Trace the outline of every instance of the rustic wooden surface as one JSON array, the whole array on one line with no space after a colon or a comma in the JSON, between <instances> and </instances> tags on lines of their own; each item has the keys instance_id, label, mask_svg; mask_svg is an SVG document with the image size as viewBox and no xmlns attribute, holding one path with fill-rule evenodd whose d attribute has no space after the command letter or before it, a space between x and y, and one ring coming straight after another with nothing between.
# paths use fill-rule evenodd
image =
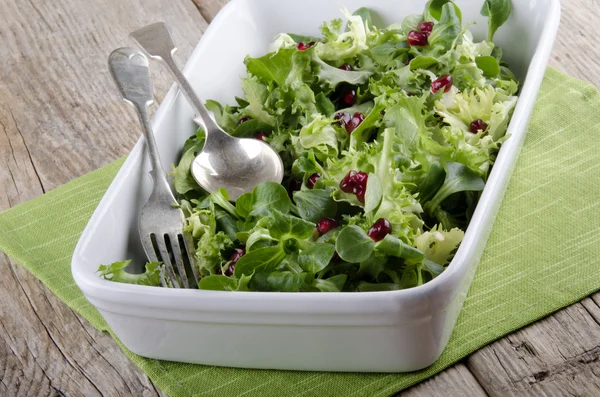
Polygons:
<instances>
[{"instance_id":1,"label":"rustic wooden surface","mask_svg":"<svg viewBox=\"0 0 600 397\"><path fill-rule=\"evenodd\" d=\"M132 43L127 40L128 32L151 21L163 20L171 25L184 60L225 0L54 0L0 0L0 187L0 211L30 199L101 166L127 153L138 138L137 122L132 112L121 104L114 92L104 60L113 48ZM53 295L35 277L0 253L0 396L163 396L146 375L127 359L109 336L99 333ZM434 377L401 393L405 396L600 396L600 297L598 293L483 348L466 359ZM562 22L551 61L552 65L572 75L598 84L600 77L600 47L596 43L600 30L600 13L597 0L563 0ZM154 70L154 77L157 99L161 100L171 82L164 71Z\"/></svg>"}]
</instances>

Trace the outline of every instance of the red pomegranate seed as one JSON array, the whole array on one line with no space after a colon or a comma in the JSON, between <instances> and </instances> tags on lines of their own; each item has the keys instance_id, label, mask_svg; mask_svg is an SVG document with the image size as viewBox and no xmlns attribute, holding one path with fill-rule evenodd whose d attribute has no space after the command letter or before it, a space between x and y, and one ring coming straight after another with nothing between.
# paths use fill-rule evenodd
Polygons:
<instances>
[{"instance_id":1,"label":"red pomegranate seed","mask_svg":"<svg viewBox=\"0 0 600 397\"><path fill-rule=\"evenodd\" d=\"M341 259L337 252L334 252L333 256L331 260L332 263L338 263L342 260Z\"/></svg>"},{"instance_id":2,"label":"red pomegranate seed","mask_svg":"<svg viewBox=\"0 0 600 397\"><path fill-rule=\"evenodd\" d=\"M364 186L365 188L368 178L368 174L364 172L360 171L354 175L353 180L355 184Z\"/></svg>"},{"instance_id":3,"label":"red pomegranate seed","mask_svg":"<svg viewBox=\"0 0 600 397\"><path fill-rule=\"evenodd\" d=\"M444 92L448 92L451 89L452 85L452 77L448 75L444 75L439 78L435 80L431 83L431 89L433 93L436 93L439 89L444 88Z\"/></svg>"},{"instance_id":4,"label":"red pomegranate seed","mask_svg":"<svg viewBox=\"0 0 600 397\"><path fill-rule=\"evenodd\" d=\"M230 259L230 263L226 270L225 271L225 276L229 276L233 275L235 268L236 264L239 260L246 252L245 248L236 248Z\"/></svg>"},{"instance_id":5,"label":"red pomegranate seed","mask_svg":"<svg viewBox=\"0 0 600 397\"><path fill-rule=\"evenodd\" d=\"M257 139L263 141L270 136L269 135L269 134L265 132L260 132L255 135L256 140Z\"/></svg>"},{"instance_id":6,"label":"red pomegranate seed","mask_svg":"<svg viewBox=\"0 0 600 397\"><path fill-rule=\"evenodd\" d=\"M425 46L429 43L428 42L427 34L420 32L416 31L412 31L408 33L407 41L410 46Z\"/></svg>"},{"instance_id":7,"label":"red pomegranate seed","mask_svg":"<svg viewBox=\"0 0 600 397\"><path fill-rule=\"evenodd\" d=\"M317 181L321 176L321 174L319 173L313 173L307 180L306 184L309 189L313 189Z\"/></svg>"},{"instance_id":8,"label":"red pomegranate seed","mask_svg":"<svg viewBox=\"0 0 600 397\"><path fill-rule=\"evenodd\" d=\"M316 42L312 41L307 44L306 44L303 42L298 43L297 48L298 50L302 51L306 50L315 45L315 43Z\"/></svg>"},{"instance_id":9,"label":"red pomegranate seed","mask_svg":"<svg viewBox=\"0 0 600 397\"><path fill-rule=\"evenodd\" d=\"M334 117L334 120L338 120L340 125L344 125L351 120L351 116L349 113L343 112L339 112L341 113L336 113Z\"/></svg>"},{"instance_id":10,"label":"red pomegranate seed","mask_svg":"<svg viewBox=\"0 0 600 397\"><path fill-rule=\"evenodd\" d=\"M433 22L422 22L418 24L418 30L423 33L424 33L428 36L432 31L434 24Z\"/></svg>"},{"instance_id":11,"label":"red pomegranate seed","mask_svg":"<svg viewBox=\"0 0 600 397\"><path fill-rule=\"evenodd\" d=\"M335 228L338 224L336 220L332 218L324 217L317 222L317 229L320 235L326 234L326 233Z\"/></svg>"},{"instance_id":12,"label":"red pomegranate seed","mask_svg":"<svg viewBox=\"0 0 600 397\"><path fill-rule=\"evenodd\" d=\"M392 232L392 228L390 222L384 218L379 218L373 225L369 230L367 234L372 239L377 242L385 238L385 236Z\"/></svg>"},{"instance_id":13,"label":"red pomegranate seed","mask_svg":"<svg viewBox=\"0 0 600 397\"><path fill-rule=\"evenodd\" d=\"M339 185L341 190L346 193L352 193L355 185L354 177L357 175L356 171L352 170L350 170L342 180Z\"/></svg>"},{"instance_id":14,"label":"red pomegranate seed","mask_svg":"<svg viewBox=\"0 0 600 397\"><path fill-rule=\"evenodd\" d=\"M353 89L349 89L349 90L344 93L343 92L342 99L341 97L343 103L348 106L353 106L356 102L356 91Z\"/></svg>"},{"instance_id":15,"label":"red pomegranate seed","mask_svg":"<svg viewBox=\"0 0 600 397\"><path fill-rule=\"evenodd\" d=\"M364 172L360 171L354 175L353 180L355 184L353 190L353 192L361 203L364 203L368 178L368 174Z\"/></svg>"},{"instance_id":16,"label":"red pomegranate seed","mask_svg":"<svg viewBox=\"0 0 600 397\"><path fill-rule=\"evenodd\" d=\"M469 127L469 131L473 133L478 133L479 131L480 130L485 132L487 130L488 126L484 121L480 119L476 119L471 123Z\"/></svg>"},{"instance_id":17,"label":"red pomegranate seed","mask_svg":"<svg viewBox=\"0 0 600 397\"><path fill-rule=\"evenodd\" d=\"M356 112L349 121L348 121L344 124L345 130L346 128L347 133L351 133L363 122L365 118L363 114L359 112Z\"/></svg>"},{"instance_id":18,"label":"red pomegranate seed","mask_svg":"<svg viewBox=\"0 0 600 397\"><path fill-rule=\"evenodd\" d=\"M238 122L238 125L240 125L245 122L250 120L251 118L247 116L240 118Z\"/></svg>"},{"instance_id":19,"label":"red pomegranate seed","mask_svg":"<svg viewBox=\"0 0 600 397\"><path fill-rule=\"evenodd\" d=\"M364 187L361 185L356 185L353 190L353 192L356 196L359 201L359 202L364 203L365 201L366 187Z\"/></svg>"},{"instance_id":20,"label":"red pomegranate seed","mask_svg":"<svg viewBox=\"0 0 600 397\"><path fill-rule=\"evenodd\" d=\"M342 65L337 68L345 71L352 71L352 66L350 64L346 63Z\"/></svg>"}]
</instances>

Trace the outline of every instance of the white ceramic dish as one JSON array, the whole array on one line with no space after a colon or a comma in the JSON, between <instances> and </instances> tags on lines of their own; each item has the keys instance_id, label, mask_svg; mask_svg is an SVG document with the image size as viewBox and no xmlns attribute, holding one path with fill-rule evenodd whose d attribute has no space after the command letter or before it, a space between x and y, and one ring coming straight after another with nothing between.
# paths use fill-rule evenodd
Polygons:
<instances>
[{"instance_id":1,"label":"white ceramic dish","mask_svg":"<svg viewBox=\"0 0 600 397\"><path fill-rule=\"evenodd\" d=\"M144 259L137 232L138 213L151 188L143 141L138 142L108 190L83 233L72 258L72 273L77 284L127 347L139 355L160 359L225 366L306 370L385 372L413 371L431 365L445 348L467 293L525 136L525 130L545 69L560 19L559 0L513 0L513 12L509 20L496 34L495 41L505 49L506 58L522 83L522 90L508 132L512 137L503 145L464 239L453 261L442 275L425 285L407 290L365 293L250 293L168 289L114 283L100 279L95 272L99 265L129 258L141 264ZM280 32L315 34L323 21L339 17L342 4L350 10L367 5L383 17L386 24L401 21L405 15L422 12L425 1L361 0L328 1L316 0L232 0L216 17L188 61L185 73L202 97L230 103L234 96L241 94L239 77L244 73L243 59L245 55L262 55L275 35ZM192 111L178 91L172 88L158 110L153 122L166 171L176 161L183 143L195 130ZM458 0L465 21L478 21L471 27L476 39L484 38L487 21L479 13L483 0Z\"/></svg>"}]
</instances>

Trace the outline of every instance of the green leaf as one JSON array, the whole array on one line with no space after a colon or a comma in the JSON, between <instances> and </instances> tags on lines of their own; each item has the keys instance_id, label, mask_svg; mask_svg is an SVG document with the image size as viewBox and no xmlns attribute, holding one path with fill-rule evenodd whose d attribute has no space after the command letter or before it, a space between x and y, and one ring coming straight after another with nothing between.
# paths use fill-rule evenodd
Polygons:
<instances>
[{"instance_id":1,"label":"green leaf","mask_svg":"<svg viewBox=\"0 0 600 397\"><path fill-rule=\"evenodd\" d=\"M488 28L487 41L492 42L497 29L507 21L512 10L511 0L485 0L481 10L481 15L488 17Z\"/></svg>"},{"instance_id":2,"label":"green leaf","mask_svg":"<svg viewBox=\"0 0 600 397\"><path fill-rule=\"evenodd\" d=\"M233 131L231 135L238 137L254 137L256 133L261 132L271 132L273 129L273 127L259 120L254 119L250 119L237 126Z\"/></svg>"},{"instance_id":3,"label":"green leaf","mask_svg":"<svg viewBox=\"0 0 600 397\"><path fill-rule=\"evenodd\" d=\"M236 212L240 217L244 218L248 218L253 208L254 198L253 193L245 193L239 197L236 201Z\"/></svg>"},{"instance_id":4,"label":"green leaf","mask_svg":"<svg viewBox=\"0 0 600 397\"><path fill-rule=\"evenodd\" d=\"M459 17L456 12L456 7L452 4L447 3L442 6L441 17L439 23L435 24L431 34L428 39L429 43L431 47L440 46L447 51L451 49L454 42L461 33L461 22Z\"/></svg>"},{"instance_id":5,"label":"green leaf","mask_svg":"<svg viewBox=\"0 0 600 397\"><path fill-rule=\"evenodd\" d=\"M404 270L400 282L400 286L402 289L411 288L419 285L419 278L417 274L416 270L414 266L407 266Z\"/></svg>"},{"instance_id":6,"label":"green leaf","mask_svg":"<svg viewBox=\"0 0 600 397\"><path fill-rule=\"evenodd\" d=\"M381 202L383 195L383 189L380 181L376 174L370 173L368 177L365 198L364 212L367 213L374 211L378 208Z\"/></svg>"},{"instance_id":7,"label":"green leaf","mask_svg":"<svg viewBox=\"0 0 600 397\"><path fill-rule=\"evenodd\" d=\"M292 68L292 57L296 50L292 48L282 48L275 53L270 53L258 58L246 57L245 61L248 72L259 78L259 79L265 83L274 82L280 85L284 84Z\"/></svg>"},{"instance_id":8,"label":"green leaf","mask_svg":"<svg viewBox=\"0 0 600 397\"><path fill-rule=\"evenodd\" d=\"M375 46L370 49L371 55L376 62L380 65L385 65L389 64L403 53L408 52L409 48L405 44L400 42L394 43L385 42L379 45Z\"/></svg>"},{"instance_id":9,"label":"green leaf","mask_svg":"<svg viewBox=\"0 0 600 397\"><path fill-rule=\"evenodd\" d=\"M424 265L423 270L427 271L431 274L432 278L432 279L440 275L445 269L444 267L438 264L437 263L427 259L424 259L423 262Z\"/></svg>"},{"instance_id":10,"label":"green leaf","mask_svg":"<svg viewBox=\"0 0 600 397\"><path fill-rule=\"evenodd\" d=\"M492 78L498 76L500 72L500 67L496 58L492 56L478 56L475 60L477 67L481 69L485 77Z\"/></svg>"},{"instance_id":11,"label":"green leaf","mask_svg":"<svg viewBox=\"0 0 600 397\"><path fill-rule=\"evenodd\" d=\"M274 182L263 182L254 188L252 195L252 209L249 215L255 217L272 216L274 211L278 211L281 213L285 214L289 212L291 208L291 201L285 188L279 184Z\"/></svg>"},{"instance_id":12,"label":"green leaf","mask_svg":"<svg viewBox=\"0 0 600 397\"><path fill-rule=\"evenodd\" d=\"M424 254L419 250L403 242L399 239L390 234L387 234L384 239L380 241L375 245L375 249L380 252L388 255L413 261L419 261L424 258Z\"/></svg>"},{"instance_id":13,"label":"green leaf","mask_svg":"<svg viewBox=\"0 0 600 397\"><path fill-rule=\"evenodd\" d=\"M194 191L199 192L203 192L203 191L194 179L191 173L191 165L197 154L202 150L205 140L204 130L198 129L195 135L187 139L184 145L182 156L178 164L174 169L172 173L173 177L173 185L176 192L180 195L184 195L189 192Z\"/></svg>"},{"instance_id":14,"label":"green leaf","mask_svg":"<svg viewBox=\"0 0 600 397\"><path fill-rule=\"evenodd\" d=\"M335 252L335 247L333 244L323 243L314 243L306 249L302 250L298 257L298 263L302 268L304 270L311 273L316 273L324 269L330 262Z\"/></svg>"},{"instance_id":15,"label":"green leaf","mask_svg":"<svg viewBox=\"0 0 600 397\"><path fill-rule=\"evenodd\" d=\"M336 251L343 260L350 263L359 263L369 258L374 249L375 243L360 227L353 225L344 227L338 236L336 242Z\"/></svg>"},{"instance_id":16,"label":"green leaf","mask_svg":"<svg viewBox=\"0 0 600 397\"><path fill-rule=\"evenodd\" d=\"M425 177L423 181L418 187L417 191L419 192L419 201L424 203L430 200L436 193L444 183L446 173L442 165L438 161L434 161L430 166L430 168Z\"/></svg>"},{"instance_id":17,"label":"green leaf","mask_svg":"<svg viewBox=\"0 0 600 397\"><path fill-rule=\"evenodd\" d=\"M236 264L234 272L234 277L239 278L243 275L249 276L255 273L269 273L275 270L277 266L286 256L283 247L279 246L261 248L250 251L241 257Z\"/></svg>"},{"instance_id":18,"label":"green leaf","mask_svg":"<svg viewBox=\"0 0 600 397\"><path fill-rule=\"evenodd\" d=\"M304 220L295 216L284 214L278 211L272 211L272 221L269 228L269 232L272 237L279 240L282 240L290 238L294 238L299 240L303 240L311 237L315 228L315 224Z\"/></svg>"},{"instance_id":19,"label":"green leaf","mask_svg":"<svg viewBox=\"0 0 600 397\"><path fill-rule=\"evenodd\" d=\"M130 264L131 260L127 260L125 261L115 262L109 265L99 265L98 272L100 276L107 280L122 283L152 286L156 286L160 285L161 280L160 273L161 275L162 264L159 262L150 262L145 264L145 272L140 274L135 274L129 273L124 269Z\"/></svg>"},{"instance_id":20,"label":"green leaf","mask_svg":"<svg viewBox=\"0 0 600 397\"><path fill-rule=\"evenodd\" d=\"M331 66L322 60L314 53L313 60L319 67L317 75L319 81L328 85L332 88L335 88L338 84L343 82L354 85L359 85L368 82L369 78L373 73L367 70L363 71L347 71Z\"/></svg>"},{"instance_id":21,"label":"green leaf","mask_svg":"<svg viewBox=\"0 0 600 397\"><path fill-rule=\"evenodd\" d=\"M225 211L215 208L215 218L220 230L224 231L232 240L236 240L236 234L238 231L237 222L235 218L231 215Z\"/></svg>"},{"instance_id":22,"label":"green leaf","mask_svg":"<svg viewBox=\"0 0 600 397\"><path fill-rule=\"evenodd\" d=\"M401 28L405 35L406 35L411 31L416 30L414 31L418 30L418 24L423 21L423 15L419 14L412 14L407 16L403 19L403 20L401 24Z\"/></svg>"},{"instance_id":23,"label":"green leaf","mask_svg":"<svg viewBox=\"0 0 600 397\"><path fill-rule=\"evenodd\" d=\"M433 57L429 56L421 56L421 55L414 58L410 61L410 70L413 71L419 69L427 69L432 66L440 64L439 60Z\"/></svg>"},{"instance_id":24,"label":"green leaf","mask_svg":"<svg viewBox=\"0 0 600 397\"><path fill-rule=\"evenodd\" d=\"M242 88L249 103L248 107L244 108L244 113L251 117L269 125L274 125L274 120L273 116L269 114L265 108L265 104L268 96L269 95L267 86L250 77L248 77L242 80Z\"/></svg>"},{"instance_id":25,"label":"green leaf","mask_svg":"<svg viewBox=\"0 0 600 397\"><path fill-rule=\"evenodd\" d=\"M347 274L342 274L334 276L325 279L314 279L314 286L322 292L341 292L345 283L347 278Z\"/></svg>"},{"instance_id":26,"label":"green leaf","mask_svg":"<svg viewBox=\"0 0 600 397\"><path fill-rule=\"evenodd\" d=\"M334 218L337 212L337 204L333 199L329 190L321 189L312 189L310 190L303 190L294 192L293 196L296 207L301 218L311 222L315 222L324 217Z\"/></svg>"},{"instance_id":27,"label":"green leaf","mask_svg":"<svg viewBox=\"0 0 600 397\"><path fill-rule=\"evenodd\" d=\"M426 9L433 18L439 21L442 17L443 11L443 6L450 3L454 6L455 12L460 20L462 20L462 14L460 9L455 3L450 0L430 0L426 6Z\"/></svg>"},{"instance_id":28,"label":"green leaf","mask_svg":"<svg viewBox=\"0 0 600 397\"><path fill-rule=\"evenodd\" d=\"M291 292L297 292L300 288L304 282L307 274L305 273L295 273L288 271L276 271L270 273L267 277L267 282L271 287L274 291Z\"/></svg>"},{"instance_id":29,"label":"green leaf","mask_svg":"<svg viewBox=\"0 0 600 397\"><path fill-rule=\"evenodd\" d=\"M208 199L223 209L233 216L237 218L238 216L236 209L229 200L227 191L223 188L220 188L211 193Z\"/></svg>"},{"instance_id":30,"label":"green leaf","mask_svg":"<svg viewBox=\"0 0 600 397\"><path fill-rule=\"evenodd\" d=\"M363 21L364 25L369 27L373 27L371 11L369 8L365 7L361 7L354 11L352 15L359 16L360 16Z\"/></svg>"},{"instance_id":31,"label":"green leaf","mask_svg":"<svg viewBox=\"0 0 600 397\"><path fill-rule=\"evenodd\" d=\"M237 290L238 284L237 279L229 277L222 275L211 275L202 278L199 282L199 288L202 290L223 290L228 291Z\"/></svg>"},{"instance_id":32,"label":"green leaf","mask_svg":"<svg viewBox=\"0 0 600 397\"><path fill-rule=\"evenodd\" d=\"M331 100L322 92L319 92L315 97L315 104L317 109L322 115L327 116L335 112L335 106Z\"/></svg>"},{"instance_id":33,"label":"green leaf","mask_svg":"<svg viewBox=\"0 0 600 397\"><path fill-rule=\"evenodd\" d=\"M452 162L448 162L446 166L447 170L446 177L442 186L431 200L425 204L425 208L431 213L438 209L443 200L455 193L463 191L480 191L484 189L485 184L481 177L464 165L460 163Z\"/></svg>"}]
</instances>

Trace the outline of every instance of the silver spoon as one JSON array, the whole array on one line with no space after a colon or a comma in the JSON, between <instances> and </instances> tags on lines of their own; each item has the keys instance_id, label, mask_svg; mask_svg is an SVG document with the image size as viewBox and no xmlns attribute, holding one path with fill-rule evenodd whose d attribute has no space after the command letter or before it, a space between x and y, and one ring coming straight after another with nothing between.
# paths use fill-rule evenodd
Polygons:
<instances>
[{"instance_id":1,"label":"silver spoon","mask_svg":"<svg viewBox=\"0 0 600 397\"><path fill-rule=\"evenodd\" d=\"M176 50L166 24L162 22L158 22L139 29L131 33L131 37L144 49L149 57L164 61L175 78L181 90L192 106L198 116L196 120L204 129L206 136L206 141L201 152L194 160L191 167L191 173L198 184L210 193L222 187L227 190L230 200L235 200L244 193L250 192L261 182L270 181L281 183L284 175L284 170L282 161L278 154L268 144L257 139L247 139L232 137L220 128L211 116L186 79L177 66L172 56Z\"/></svg>"}]
</instances>

